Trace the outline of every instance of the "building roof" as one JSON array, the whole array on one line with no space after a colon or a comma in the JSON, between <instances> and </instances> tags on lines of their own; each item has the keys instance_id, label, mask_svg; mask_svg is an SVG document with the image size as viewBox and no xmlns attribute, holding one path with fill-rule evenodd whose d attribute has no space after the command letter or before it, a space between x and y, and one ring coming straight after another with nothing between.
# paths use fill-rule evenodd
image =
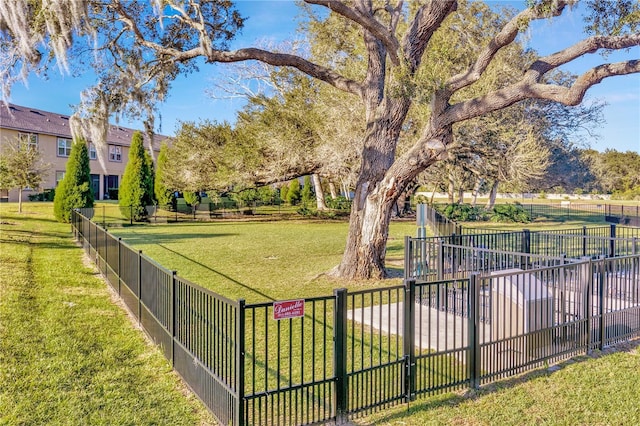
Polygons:
<instances>
[{"instance_id":1,"label":"building roof","mask_svg":"<svg viewBox=\"0 0 640 426\"><path fill-rule=\"evenodd\" d=\"M72 138L69 122L69 116L22 106L4 102L0 102L0 127L29 133L46 134L66 138ZM116 125L110 124L107 135L107 143L128 146L131 144L131 138L136 130ZM154 149L158 149L161 142L170 137L163 135L154 135Z\"/></svg>"}]
</instances>

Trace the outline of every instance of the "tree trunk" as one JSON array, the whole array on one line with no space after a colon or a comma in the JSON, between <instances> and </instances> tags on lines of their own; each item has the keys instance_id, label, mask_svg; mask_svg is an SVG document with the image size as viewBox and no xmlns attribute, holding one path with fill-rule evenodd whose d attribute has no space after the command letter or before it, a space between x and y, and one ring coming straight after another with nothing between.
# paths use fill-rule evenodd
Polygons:
<instances>
[{"instance_id":1,"label":"tree trunk","mask_svg":"<svg viewBox=\"0 0 640 426\"><path fill-rule=\"evenodd\" d=\"M458 188L458 202L459 204L463 204L464 202L464 190L462 186Z\"/></svg>"},{"instance_id":2,"label":"tree trunk","mask_svg":"<svg viewBox=\"0 0 640 426\"><path fill-rule=\"evenodd\" d=\"M451 174L449 175L448 184L448 193L449 203L452 204L454 203L455 183Z\"/></svg>"},{"instance_id":3,"label":"tree trunk","mask_svg":"<svg viewBox=\"0 0 640 426\"><path fill-rule=\"evenodd\" d=\"M321 183L320 178L317 174L312 174L312 180L316 197L317 210L323 211L328 209L326 205L324 194Z\"/></svg>"},{"instance_id":4,"label":"tree trunk","mask_svg":"<svg viewBox=\"0 0 640 426\"><path fill-rule=\"evenodd\" d=\"M374 130L368 137L365 146L361 169L351 210L349 231L345 250L341 263L332 274L348 279L359 279L382 278L386 276L385 259L391 210L400 195L419 173L438 160L437 154L422 152L418 149L409 151L394 161L395 149L384 149L393 136L389 137L383 131L378 134ZM446 129L437 134L440 139L450 136L450 129Z\"/></svg>"},{"instance_id":5,"label":"tree trunk","mask_svg":"<svg viewBox=\"0 0 640 426\"><path fill-rule=\"evenodd\" d=\"M344 197L348 200L352 199L351 198L351 197L348 186L344 180L342 180L341 183L341 189Z\"/></svg>"},{"instance_id":6,"label":"tree trunk","mask_svg":"<svg viewBox=\"0 0 640 426\"><path fill-rule=\"evenodd\" d=\"M495 180L492 186L490 193L489 200L488 200L485 208L488 210L492 209L495 204L496 199L497 195L497 192L499 184L499 180Z\"/></svg>"},{"instance_id":7,"label":"tree trunk","mask_svg":"<svg viewBox=\"0 0 640 426\"><path fill-rule=\"evenodd\" d=\"M483 182L483 178L478 178L475 183L472 198L472 205L474 208L477 204L477 197Z\"/></svg>"},{"instance_id":8,"label":"tree trunk","mask_svg":"<svg viewBox=\"0 0 640 426\"><path fill-rule=\"evenodd\" d=\"M329 183L329 189L331 198L335 200L338 197L336 187L333 181L330 180Z\"/></svg>"},{"instance_id":9,"label":"tree trunk","mask_svg":"<svg viewBox=\"0 0 640 426\"><path fill-rule=\"evenodd\" d=\"M21 187L19 188L18 189L18 213L22 213L22 196L23 188Z\"/></svg>"}]
</instances>

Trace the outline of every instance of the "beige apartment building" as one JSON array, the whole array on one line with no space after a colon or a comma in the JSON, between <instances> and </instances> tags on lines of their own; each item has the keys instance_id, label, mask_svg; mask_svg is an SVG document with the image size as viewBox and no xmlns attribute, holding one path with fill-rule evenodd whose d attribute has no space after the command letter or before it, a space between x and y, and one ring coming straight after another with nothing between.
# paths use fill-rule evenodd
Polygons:
<instances>
[{"instance_id":1,"label":"beige apartment building","mask_svg":"<svg viewBox=\"0 0 640 426\"><path fill-rule=\"evenodd\" d=\"M64 176L67 161L71 151L72 139L68 116L7 103L0 102L0 143L4 145L13 141L19 141L33 145L42 153L42 161L50 165L40 187L23 191L23 200L27 200L29 195L56 187ZM98 147L89 141L89 151L92 189L96 200L101 200L114 198L120 185L125 168L132 136L136 130L110 124L105 146ZM18 201L18 190L0 190L0 201ZM159 150L160 143L168 137L156 134L153 141L153 150L156 155ZM145 137L145 147L149 147L149 141Z\"/></svg>"}]
</instances>

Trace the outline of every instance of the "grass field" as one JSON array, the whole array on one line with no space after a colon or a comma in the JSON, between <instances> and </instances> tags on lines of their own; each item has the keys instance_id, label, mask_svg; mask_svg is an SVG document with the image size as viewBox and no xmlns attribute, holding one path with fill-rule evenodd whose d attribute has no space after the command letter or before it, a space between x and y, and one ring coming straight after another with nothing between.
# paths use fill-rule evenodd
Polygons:
<instances>
[{"instance_id":1,"label":"grass field","mask_svg":"<svg viewBox=\"0 0 640 426\"><path fill-rule=\"evenodd\" d=\"M478 391L470 391L463 394L446 394L413 402L408 406L401 406L358 420L357 423L366 425L507 425L640 425L640 340L630 344L622 345L617 352L597 353L592 357L582 357L562 363L548 369L533 371L527 374L486 386Z\"/></svg>"},{"instance_id":2,"label":"grass field","mask_svg":"<svg viewBox=\"0 0 640 426\"><path fill-rule=\"evenodd\" d=\"M169 269L176 270L180 276L232 299L244 298L249 302L259 302L309 296L331 295L334 288L344 287L351 288L399 283L400 279L364 283L335 281L324 274L339 264L344 248L347 232L347 222L339 221L288 220L281 222L228 222L169 224L138 227L112 228L110 231ZM415 234L414 222L395 222L391 225L387 259L390 266L399 277L402 270L404 235Z\"/></svg>"},{"instance_id":3,"label":"grass field","mask_svg":"<svg viewBox=\"0 0 640 426\"><path fill-rule=\"evenodd\" d=\"M184 397L181 384L159 352L149 347L109 296L106 285L81 262L81 250L71 242L69 226L53 223L50 203L26 204L27 214L17 216L15 204L1 205L0 301L0 424L205 424L212 421L202 406L192 397ZM289 220L285 222L255 221L171 224L114 228L110 230L166 267L177 270L180 275L231 298L246 298L248 302L331 294L334 288L347 287L354 290L400 283L399 278L375 282L344 282L331 280L323 274L339 262L346 238L347 222L334 221ZM416 401L355 421L362 424L418 425L429 424L491 425L496 424L640 424L640 349L629 344L628 350L579 362L566 362L556 371L540 370L466 394L446 394ZM386 263L397 273L402 270L403 236L416 234L414 222L394 222L391 227ZM583 226L580 222L563 223L569 227Z\"/></svg>"},{"instance_id":4,"label":"grass field","mask_svg":"<svg viewBox=\"0 0 640 426\"><path fill-rule=\"evenodd\" d=\"M51 202L25 205L26 213L19 215L15 204L0 204L0 425L133 425L143 424L186 425L213 424L212 417L194 396L184 390L184 386L158 349L147 343L139 330L135 329L122 309L115 304L106 286L93 269L83 264L83 252L72 240L69 225L58 224L53 219Z\"/></svg>"}]
</instances>

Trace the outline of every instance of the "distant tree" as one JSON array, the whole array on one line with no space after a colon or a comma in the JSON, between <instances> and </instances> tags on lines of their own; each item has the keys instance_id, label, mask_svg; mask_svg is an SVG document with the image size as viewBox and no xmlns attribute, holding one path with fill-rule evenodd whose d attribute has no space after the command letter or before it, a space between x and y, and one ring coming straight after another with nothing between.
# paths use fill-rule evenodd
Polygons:
<instances>
[{"instance_id":1,"label":"distant tree","mask_svg":"<svg viewBox=\"0 0 640 426\"><path fill-rule=\"evenodd\" d=\"M289 199L287 198L289 186L285 182L280 188L280 199L285 202Z\"/></svg>"},{"instance_id":2,"label":"distant tree","mask_svg":"<svg viewBox=\"0 0 640 426\"><path fill-rule=\"evenodd\" d=\"M287 201L292 205L296 205L300 202L301 198L301 191L300 184L298 179L293 179L290 183L288 188L287 195Z\"/></svg>"},{"instance_id":3,"label":"distant tree","mask_svg":"<svg viewBox=\"0 0 640 426\"><path fill-rule=\"evenodd\" d=\"M197 192L185 191L183 194L184 199L186 204L191 207L193 213L195 214L195 212L199 203L201 202L201 198Z\"/></svg>"},{"instance_id":4,"label":"distant tree","mask_svg":"<svg viewBox=\"0 0 640 426\"><path fill-rule=\"evenodd\" d=\"M150 156L145 150L143 144L143 135L139 132L135 132L132 138L128 159L119 193L119 204L122 214L128 219L132 219L137 221L144 220L147 215L146 206L153 204L153 168Z\"/></svg>"},{"instance_id":5,"label":"distant tree","mask_svg":"<svg viewBox=\"0 0 640 426\"><path fill-rule=\"evenodd\" d=\"M66 165L66 171L63 179L57 187L54 200L54 214L57 220L63 222L69 222L71 218L71 210L78 208L89 208L94 206L94 196L90 182L90 166L87 143L82 139L78 139L73 142L71 153Z\"/></svg>"},{"instance_id":6,"label":"distant tree","mask_svg":"<svg viewBox=\"0 0 640 426\"><path fill-rule=\"evenodd\" d=\"M309 175L304 177L304 185L301 192L301 199L302 203L305 207L312 203L314 199L314 194L313 194L311 178Z\"/></svg>"},{"instance_id":7,"label":"distant tree","mask_svg":"<svg viewBox=\"0 0 640 426\"><path fill-rule=\"evenodd\" d=\"M175 196L175 190L167 186L165 177L168 171L168 146L166 143L162 143L157 160L155 173L154 188L155 198L160 206L165 206L173 203Z\"/></svg>"},{"instance_id":8,"label":"distant tree","mask_svg":"<svg viewBox=\"0 0 640 426\"><path fill-rule=\"evenodd\" d=\"M163 173L163 181L165 185L181 191L211 191L226 192L231 188L238 186L244 187L251 186L254 181L251 175L254 170L259 170L260 166L255 165L253 158L256 154L250 145L246 145L246 140L240 132L236 132L229 123L219 123L205 120L197 124L193 122L182 122L167 152L168 161Z\"/></svg>"},{"instance_id":9,"label":"distant tree","mask_svg":"<svg viewBox=\"0 0 640 426\"><path fill-rule=\"evenodd\" d=\"M6 145L0 153L0 189L18 189L18 212L22 213L22 191L26 188L38 188L45 174L48 169L48 165L42 162L40 152L35 148L26 143L16 140L6 144Z\"/></svg>"}]
</instances>

